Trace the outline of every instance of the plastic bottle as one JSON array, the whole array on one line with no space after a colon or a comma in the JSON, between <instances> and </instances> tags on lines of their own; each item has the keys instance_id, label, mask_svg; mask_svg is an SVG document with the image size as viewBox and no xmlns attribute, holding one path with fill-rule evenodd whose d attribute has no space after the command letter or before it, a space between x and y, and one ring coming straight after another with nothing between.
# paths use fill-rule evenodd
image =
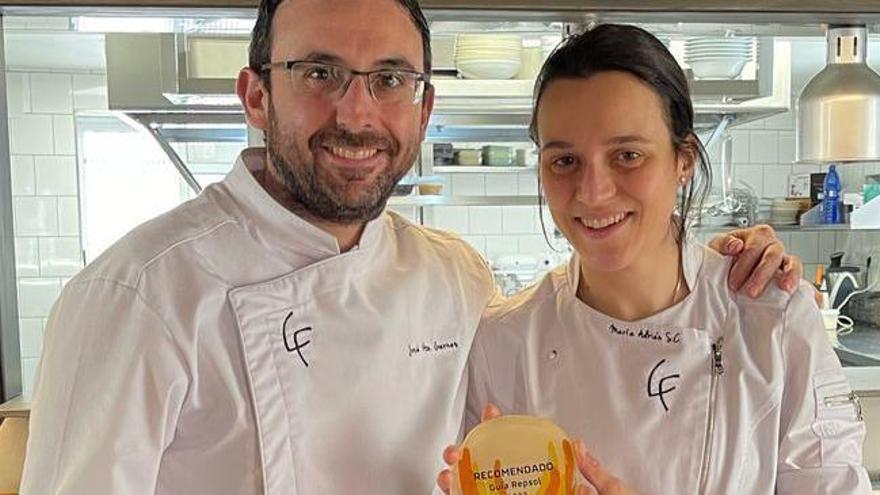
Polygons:
<instances>
[{"instance_id":1,"label":"plastic bottle","mask_svg":"<svg viewBox=\"0 0 880 495\"><path fill-rule=\"evenodd\" d=\"M842 222L842 215L840 197L841 186L840 179L837 173L835 164L831 164L825 178L823 189L822 209L823 217L823 223L828 224L837 224Z\"/></svg>"}]
</instances>

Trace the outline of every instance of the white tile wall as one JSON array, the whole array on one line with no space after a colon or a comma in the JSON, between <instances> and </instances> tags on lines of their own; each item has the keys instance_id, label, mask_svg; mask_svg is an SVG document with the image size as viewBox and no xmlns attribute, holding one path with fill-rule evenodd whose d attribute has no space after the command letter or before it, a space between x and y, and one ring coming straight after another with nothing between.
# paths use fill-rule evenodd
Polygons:
<instances>
[{"instance_id":1,"label":"white tile wall","mask_svg":"<svg viewBox=\"0 0 880 495\"><path fill-rule=\"evenodd\" d=\"M31 106L33 113L54 114L72 114L73 107L72 88L72 76L65 74L47 74L36 73L30 75Z\"/></svg>"},{"instance_id":2,"label":"white tile wall","mask_svg":"<svg viewBox=\"0 0 880 495\"><path fill-rule=\"evenodd\" d=\"M22 365L23 395L26 397L31 397L33 393L34 378L36 374L39 358L22 358Z\"/></svg>"},{"instance_id":3,"label":"white tile wall","mask_svg":"<svg viewBox=\"0 0 880 495\"><path fill-rule=\"evenodd\" d=\"M467 242L485 257L486 255L486 240L484 236L472 235L461 235L462 239Z\"/></svg>"},{"instance_id":4,"label":"white tile wall","mask_svg":"<svg viewBox=\"0 0 880 495\"><path fill-rule=\"evenodd\" d=\"M783 197L787 196L789 177L791 174L791 165L770 164L763 167L763 196L768 197Z\"/></svg>"},{"instance_id":5,"label":"white tile wall","mask_svg":"<svg viewBox=\"0 0 880 495\"><path fill-rule=\"evenodd\" d=\"M51 236L58 235L58 213L56 197L35 197L21 196L13 198L14 224L16 235L25 236Z\"/></svg>"},{"instance_id":6,"label":"white tile wall","mask_svg":"<svg viewBox=\"0 0 880 495\"><path fill-rule=\"evenodd\" d=\"M754 130L749 133L749 163L758 164L775 164L778 160L778 145L779 133L775 131Z\"/></svg>"},{"instance_id":7,"label":"white tile wall","mask_svg":"<svg viewBox=\"0 0 880 495\"><path fill-rule=\"evenodd\" d=\"M515 237L508 235L489 235L485 237L486 241L486 256L490 259L495 259L502 256L517 254L519 253L519 249L517 240Z\"/></svg>"},{"instance_id":8,"label":"white tile wall","mask_svg":"<svg viewBox=\"0 0 880 495\"><path fill-rule=\"evenodd\" d=\"M75 156L36 156L34 160L34 165L36 181L36 194L43 196L75 196L77 192L77 168Z\"/></svg>"},{"instance_id":9,"label":"white tile wall","mask_svg":"<svg viewBox=\"0 0 880 495\"><path fill-rule=\"evenodd\" d=\"M64 236L80 236L79 215L79 208L78 197L74 196L66 197L58 197L58 225L59 235Z\"/></svg>"},{"instance_id":10,"label":"white tile wall","mask_svg":"<svg viewBox=\"0 0 880 495\"><path fill-rule=\"evenodd\" d=\"M452 174L451 184L452 194L458 196L483 196L486 192L486 177L482 174Z\"/></svg>"},{"instance_id":11,"label":"white tile wall","mask_svg":"<svg viewBox=\"0 0 880 495\"><path fill-rule=\"evenodd\" d=\"M529 173L527 174L518 174L518 188L519 194L524 195L536 196L538 193L538 178L536 173Z\"/></svg>"},{"instance_id":12,"label":"white tile wall","mask_svg":"<svg viewBox=\"0 0 880 495\"><path fill-rule=\"evenodd\" d=\"M75 111L107 110L106 75L90 73L70 73L69 69L40 67L40 72L6 71L7 96L13 191L13 206L21 340L23 383L26 395L31 393L33 376L42 346L42 331L50 310L63 284L82 267L79 223L75 123ZM20 53L12 53L23 46L7 44L7 56L22 58ZM69 20L63 18L46 21L53 26L69 26ZM22 22L22 29L38 29L29 22Z\"/></svg>"},{"instance_id":13,"label":"white tile wall","mask_svg":"<svg viewBox=\"0 0 880 495\"><path fill-rule=\"evenodd\" d=\"M796 142L795 133L792 131L780 131L778 134L778 156L777 163L787 165L793 164L796 159ZM790 112L782 115L791 115Z\"/></svg>"},{"instance_id":14,"label":"white tile wall","mask_svg":"<svg viewBox=\"0 0 880 495\"><path fill-rule=\"evenodd\" d=\"M795 124L792 111L775 115L768 118L763 121L764 127L766 129L781 130L792 130L795 128Z\"/></svg>"},{"instance_id":15,"label":"white tile wall","mask_svg":"<svg viewBox=\"0 0 880 495\"><path fill-rule=\"evenodd\" d=\"M76 141L74 131L74 120L72 115L53 115L52 120L54 153L60 155L72 155L76 153L75 145Z\"/></svg>"},{"instance_id":16,"label":"white tile wall","mask_svg":"<svg viewBox=\"0 0 880 495\"><path fill-rule=\"evenodd\" d=\"M40 272L41 276L71 276L77 273L83 266L82 252L79 237L48 237L39 239Z\"/></svg>"},{"instance_id":17,"label":"white tile wall","mask_svg":"<svg viewBox=\"0 0 880 495\"><path fill-rule=\"evenodd\" d=\"M38 358L41 352L43 339L43 319L39 318L19 318L20 342L21 358Z\"/></svg>"},{"instance_id":18,"label":"white tile wall","mask_svg":"<svg viewBox=\"0 0 880 495\"><path fill-rule=\"evenodd\" d=\"M754 187L756 193L763 195L763 171L764 167L760 165L740 164L735 166L733 173L738 187L740 182L744 182Z\"/></svg>"},{"instance_id":19,"label":"white tile wall","mask_svg":"<svg viewBox=\"0 0 880 495\"><path fill-rule=\"evenodd\" d=\"M732 162L735 164L739 164L750 163L750 139L749 131L735 128L729 132L732 138Z\"/></svg>"},{"instance_id":20,"label":"white tile wall","mask_svg":"<svg viewBox=\"0 0 880 495\"><path fill-rule=\"evenodd\" d=\"M485 187L486 194L490 196L514 196L518 194L519 174L495 174L487 177L486 176Z\"/></svg>"},{"instance_id":21,"label":"white tile wall","mask_svg":"<svg viewBox=\"0 0 880 495\"><path fill-rule=\"evenodd\" d=\"M524 206L504 206L502 209L502 231L506 234L530 234L535 232L536 221L535 219L537 211L536 207Z\"/></svg>"},{"instance_id":22,"label":"white tile wall","mask_svg":"<svg viewBox=\"0 0 880 495\"><path fill-rule=\"evenodd\" d=\"M30 87L27 73L7 73L7 100L8 112L13 115L17 115L31 112L30 97Z\"/></svg>"},{"instance_id":23,"label":"white tile wall","mask_svg":"<svg viewBox=\"0 0 880 495\"><path fill-rule=\"evenodd\" d=\"M551 247L547 242L543 234L535 234L531 235L519 236L519 253L528 253L532 254L549 252L553 249Z\"/></svg>"},{"instance_id":24,"label":"white tile wall","mask_svg":"<svg viewBox=\"0 0 880 495\"><path fill-rule=\"evenodd\" d=\"M54 147L52 127L52 117L48 115L11 115L9 121L10 143L10 150L12 154L52 154Z\"/></svg>"},{"instance_id":25,"label":"white tile wall","mask_svg":"<svg viewBox=\"0 0 880 495\"><path fill-rule=\"evenodd\" d=\"M10 157L11 164L11 183L13 195L33 195L35 192L35 179L34 160L32 156L22 155L14 155Z\"/></svg>"},{"instance_id":26,"label":"white tile wall","mask_svg":"<svg viewBox=\"0 0 880 495\"><path fill-rule=\"evenodd\" d=\"M503 234L503 223L502 210L500 207L484 206L475 206L469 208L469 217L470 233L475 234ZM489 248L487 243L487 250Z\"/></svg>"},{"instance_id":27,"label":"white tile wall","mask_svg":"<svg viewBox=\"0 0 880 495\"><path fill-rule=\"evenodd\" d=\"M49 315L50 310L60 292L61 286L60 280L56 278L20 278L18 283L19 287L19 318L43 318Z\"/></svg>"},{"instance_id":28,"label":"white tile wall","mask_svg":"<svg viewBox=\"0 0 880 495\"><path fill-rule=\"evenodd\" d=\"M15 237L14 243L16 272L18 277L37 277L40 275L39 248L38 238L32 237Z\"/></svg>"},{"instance_id":29,"label":"white tile wall","mask_svg":"<svg viewBox=\"0 0 880 495\"><path fill-rule=\"evenodd\" d=\"M73 100L74 110L104 110L108 108L107 97L107 88L106 77L102 75L73 75Z\"/></svg>"},{"instance_id":30,"label":"white tile wall","mask_svg":"<svg viewBox=\"0 0 880 495\"><path fill-rule=\"evenodd\" d=\"M438 208L433 212L434 218L434 225L438 228L454 232L463 233L469 232L469 218L468 207L456 206L448 206L450 207Z\"/></svg>"}]
</instances>

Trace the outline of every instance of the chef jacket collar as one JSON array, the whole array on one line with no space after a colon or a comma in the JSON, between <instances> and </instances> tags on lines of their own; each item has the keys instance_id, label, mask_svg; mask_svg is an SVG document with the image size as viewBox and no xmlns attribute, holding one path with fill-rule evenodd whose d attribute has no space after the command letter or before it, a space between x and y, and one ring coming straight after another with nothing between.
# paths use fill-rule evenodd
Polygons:
<instances>
[{"instance_id":1,"label":"chef jacket collar","mask_svg":"<svg viewBox=\"0 0 880 495\"><path fill-rule=\"evenodd\" d=\"M240 206L244 224L260 242L280 251L291 251L295 254L312 256L317 260L342 254L336 237L302 218L276 201L255 178L253 174L264 171L266 164L266 149L262 147L251 147L242 151L224 182ZM384 211L379 217L367 223L355 250L369 250L378 243L385 223L389 219Z\"/></svg>"},{"instance_id":2,"label":"chef jacket collar","mask_svg":"<svg viewBox=\"0 0 880 495\"><path fill-rule=\"evenodd\" d=\"M691 240L685 240L683 247L683 270L686 283L692 294L696 287L698 278L703 264L705 253L702 246ZM579 255L575 251L569 261L566 271L566 290L570 297L577 298L577 289L581 275ZM687 304L693 298L689 295L681 302L656 314L639 321L630 323L649 323L655 320L662 319L667 312L674 311L682 304ZM589 313L596 317L604 319L610 318L583 303L579 304Z\"/></svg>"}]
</instances>

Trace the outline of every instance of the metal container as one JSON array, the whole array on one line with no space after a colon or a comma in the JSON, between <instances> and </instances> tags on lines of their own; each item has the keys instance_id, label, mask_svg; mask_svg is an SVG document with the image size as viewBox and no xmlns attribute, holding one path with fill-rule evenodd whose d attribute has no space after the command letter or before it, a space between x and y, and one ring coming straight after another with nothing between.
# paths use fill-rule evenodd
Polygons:
<instances>
[{"instance_id":1,"label":"metal container","mask_svg":"<svg viewBox=\"0 0 880 495\"><path fill-rule=\"evenodd\" d=\"M880 327L880 292L869 292L860 294L854 296L847 307L846 314L858 323L866 324Z\"/></svg>"},{"instance_id":2,"label":"metal container","mask_svg":"<svg viewBox=\"0 0 880 495\"><path fill-rule=\"evenodd\" d=\"M799 162L822 163L856 161L880 161L880 76L866 64L867 48L867 29L863 26L853 27L830 27L827 34L827 65L807 84L798 101L797 158Z\"/></svg>"}]
</instances>

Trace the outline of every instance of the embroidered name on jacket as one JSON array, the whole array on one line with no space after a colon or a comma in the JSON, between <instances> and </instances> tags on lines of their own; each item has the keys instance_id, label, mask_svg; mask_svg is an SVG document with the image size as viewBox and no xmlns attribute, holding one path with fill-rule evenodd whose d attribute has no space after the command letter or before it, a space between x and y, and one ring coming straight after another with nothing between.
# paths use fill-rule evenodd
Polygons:
<instances>
[{"instance_id":1,"label":"embroidered name on jacket","mask_svg":"<svg viewBox=\"0 0 880 495\"><path fill-rule=\"evenodd\" d=\"M610 335L617 337L642 340L667 345L681 345L682 341L681 331L675 330L667 330L647 328L634 329L626 327L620 327L613 323L609 325L609 331Z\"/></svg>"},{"instance_id":2,"label":"embroidered name on jacket","mask_svg":"<svg viewBox=\"0 0 880 495\"><path fill-rule=\"evenodd\" d=\"M408 356L411 358L418 356L453 351L457 351L460 347L458 341L441 341L433 340L433 343L422 342L418 344L408 344Z\"/></svg>"}]
</instances>

